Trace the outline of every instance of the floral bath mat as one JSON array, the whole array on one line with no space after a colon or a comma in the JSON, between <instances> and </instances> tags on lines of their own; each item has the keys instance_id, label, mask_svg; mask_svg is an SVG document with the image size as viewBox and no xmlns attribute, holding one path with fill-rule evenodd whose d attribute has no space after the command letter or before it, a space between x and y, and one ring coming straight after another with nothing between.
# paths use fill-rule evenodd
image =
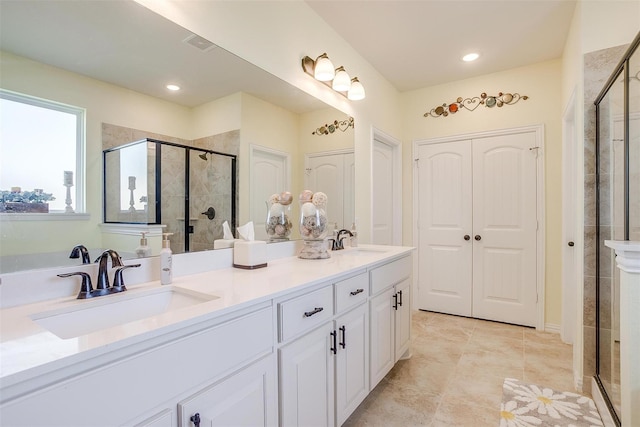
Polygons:
<instances>
[{"instance_id":1,"label":"floral bath mat","mask_svg":"<svg viewBox=\"0 0 640 427\"><path fill-rule=\"evenodd\" d=\"M570 392L558 392L548 388L522 382L516 379L506 378L503 384L503 393L501 409L500 427L599 427L603 425L593 400L585 396Z\"/></svg>"}]
</instances>

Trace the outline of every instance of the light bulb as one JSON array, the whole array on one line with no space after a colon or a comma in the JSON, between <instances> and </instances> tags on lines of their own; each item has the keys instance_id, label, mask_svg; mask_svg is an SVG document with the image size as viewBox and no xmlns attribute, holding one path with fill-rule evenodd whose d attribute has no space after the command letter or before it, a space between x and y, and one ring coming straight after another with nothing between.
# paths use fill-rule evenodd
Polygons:
<instances>
[{"instance_id":1,"label":"light bulb","mask_svg":"<svg viewBox=\"0 0 640 427\"><path fill-rule=\"evenodd\" d=\"M343 66L336 69L336 73L332 83L332 87L334 90L343 92L348 91L351 87L351 78L345 70Z\"/></svg>"},{"instance_id":2,"label":"light bulb","mask_svg":"<svg viewBox=\"0 0 640 427\"><path fill-rule=\"evenodd\" d=\"M479 58L479 54L477 53L470 53L462 57L462 60L466 62L470 62L475 60Z\"/></svg>"},{"instance_id":3,"label":"light bulb","mask_svg":"<svg viewBox=\"0 0 640 427\"><path fill-rule=\"evenodd\" d=\"M314 78L320 81L330 81L334 78L335 74L335 70L333 65L329 59L326 53L324 53L318 57L315 62L314 73Z\"/></svg>"},{"instance_id":4,"label":"light bulb","mask_svg":"<svg viewBox=\"0 0 640 427\"><path fill-rule=\"evenodd\" d=\"M361 100L365 98L365 91L363 85L359 81L357 77L354 77L351 81L351 87L348 92L347 96L349 100Z\"/></svg>"}]
</instances>

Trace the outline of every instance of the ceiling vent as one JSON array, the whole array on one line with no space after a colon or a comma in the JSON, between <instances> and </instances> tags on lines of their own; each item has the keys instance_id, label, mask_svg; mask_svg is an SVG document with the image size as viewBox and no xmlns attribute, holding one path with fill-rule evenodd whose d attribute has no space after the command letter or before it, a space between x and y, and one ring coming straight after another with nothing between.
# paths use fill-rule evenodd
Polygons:
<instances>
[{"instance_id":1,"label":"ceiling vent","mask_svg":"<svg viewBox=\"0 0 640 427\"><path fill-rule=\"evenodd\" d=\"M208 51L213 49L217 47L214 43L196 34L192 34L182 41L202 51Z\"/></svg>"}]
</instances>

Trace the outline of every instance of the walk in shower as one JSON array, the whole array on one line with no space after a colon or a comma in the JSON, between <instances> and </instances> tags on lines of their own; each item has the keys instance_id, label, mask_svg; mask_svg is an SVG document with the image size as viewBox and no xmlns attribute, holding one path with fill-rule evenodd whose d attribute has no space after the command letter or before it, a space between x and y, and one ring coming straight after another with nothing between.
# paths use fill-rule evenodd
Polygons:
<instances>
[{"instance_id":1,"label":"walk in shower","mask_svg":"<svg viewBox=\"0 0 640 427\"><path fill-rule=\"evenodd\" d=\"M234 231L237 223L237 188L236 155L148 138L103 151L104 175L103 197L104 223L141 224L160 224L164 226L163 232L172 234L171 243L172 252L177 253L213 249L214 240L222 238L222 225L226 220Z\"/></svg>"},{"instance_id":2,"label":"walk in shower","mask_svg":"<svg viewBox=\"0 0 640 427\"><path fill-rule=\"evenodd\" d=\"M640 241L640 52L637 48L640 43L640 34L634 41L596 99L596 213L597 234L596 267L596 381L615 421L619 426L621 405L620 382L620 273L616 265L614 252L603 244L605 240L627 240Z\"/></svg>"}]
</instances>

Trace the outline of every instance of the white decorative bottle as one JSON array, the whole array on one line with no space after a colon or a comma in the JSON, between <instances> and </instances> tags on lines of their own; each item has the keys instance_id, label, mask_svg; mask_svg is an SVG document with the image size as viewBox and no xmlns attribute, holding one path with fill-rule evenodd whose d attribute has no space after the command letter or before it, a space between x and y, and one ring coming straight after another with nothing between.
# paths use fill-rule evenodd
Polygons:
<instances>
[{"instance_id":1,"label":"white decorative bottle","mask_svg":"<svg viewBox=\"0 0 640 427\"><path fill-rule=\"evenodd\" d=\"M172 251L170 247L170 242L168 237L174 233L163 233L162 250L160 251L161 273L161 285L168 285L172 283Z\"/></svg>"},{"instance_id":2,"label":"white decorative bottle","mask_svg":"<svg viewBox=\"0 0 640 427\"><path fill-rule=\"evenodd\" d=\"M350 245L352 247L357 247L358 245L358 239L357 235L356 226L355 222L353 223L352 224L351 230Z\"/></svg>"},{"instance_id":3,"label":"white decorative bottle","mask_svg":"<svg viewBox=\"0 0 640 427\"><path fill-rule=\"evenodd\" d=\"M136 254L138 258L142 258L151 256L151 249L148 245L148 242L146 236L147 232L141 232L142 237L141 237L140 241L140 245L135 249Z\"/></svg>"}]
</instances>

